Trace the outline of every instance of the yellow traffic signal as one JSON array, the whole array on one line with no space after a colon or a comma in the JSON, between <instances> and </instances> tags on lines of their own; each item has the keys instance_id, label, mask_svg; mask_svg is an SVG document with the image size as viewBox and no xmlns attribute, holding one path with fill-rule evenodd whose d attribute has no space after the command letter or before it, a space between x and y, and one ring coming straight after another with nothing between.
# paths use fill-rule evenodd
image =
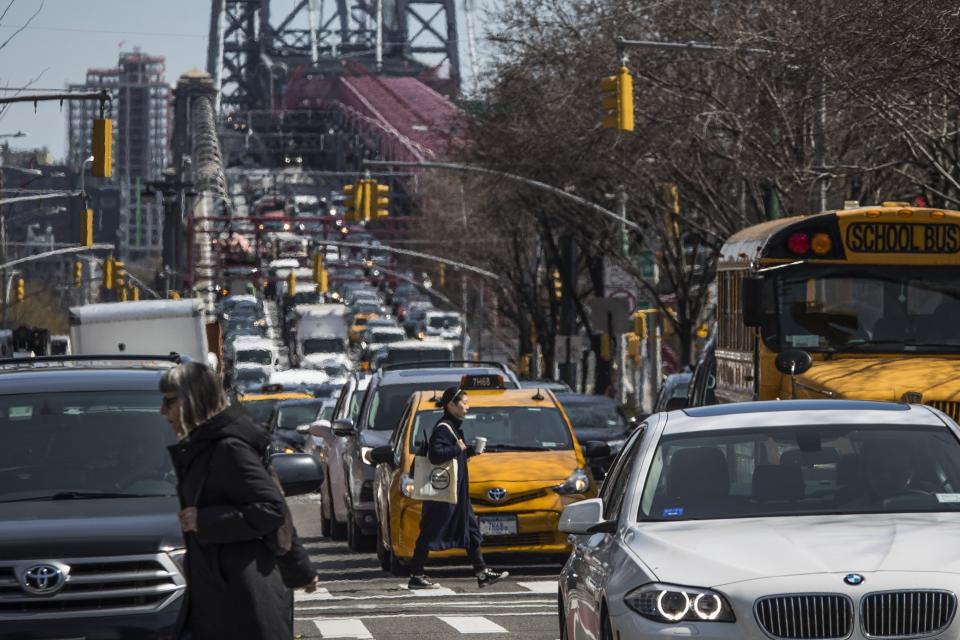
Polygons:
<instances>
[{"instance_id":1,"label":"yellow traffic signal","mask_svg":"<svg viewBox=\"0 0 960 640\"><path fill-rule=\"evenodd\" d=\"M366 196L366 180L359 180L357 183L343 186L345 196L344 203L347 209L345 216L346 221L357 222L364 219L364 212Z\"/></svg>"},{"instance_id":2,"label":"yellow traffic signal","mask_svg":"<svg viewBox=\"0 0 960 640\"><path fill-rule=\"evenodd\" d=\"M172 290L170 290L168 295L170 300L177 300L181 299L180 293L178 291Z\"/></svg>"},{"instance_id":3,"label":"yellow traffic signal","mask_svg":"<svg viewBox=\"0 0 960 640\"><path fill-rule=\"evenodd\" d=\"M384 218L389 216L389 197L390 187L385 184L380 184L372 179L370 189L370 195L371 199L375 199L374 206L374 214L376 218Z\"/></svg>"},{"instance_id":4,"label":"yellow traffic signal","mask_svg":"<svg viewBox=\"0 0 960 640\"><path fill-rule=\"evenodd\" d=\"M562 297L563 289L563 285L559 270L555 269L552 273L552 280L554 291L555 298L559 301Z\"/></svg>"},{"instance_id":5,"label":"yellow traffic signal","mask_svg":"<svg viewBox=\"0 0 960 640\"><path fill-rule=\"evenodd\" d=\"M361 214L360 219L367 221L371 220L373 205L372 201L374 191L375 181L370 179L365 179L360 181L362 191Z\"/></svg>"},{"instance_id":6,"label":"yellow traffic signal","mask_svg":"<svg viewBox=\"0 0 960 640\"><path fill-rule=\"evenodd\" d=\"M287 290L286 295L292 297L296 295L296 274L292 269L287 276L286 281L287 286Z\"/></svg>"},{"instance_id":7,"label":"yellow traffic signal","mask_svg":"<svg viewBox=\"0 0 960 640\"><path fill-rule=\"evenodd\" d=\"M93 243L93 209L86 208L81 210L80 227L80 245L87 247L92 247Z\"/></svg>"},{"instance_id":8,"label":"yellow traffic signal","mask_svg":"<svg viewBox=\"0 0 960 640\"><path fill-rule=\"evenodd\" d=\"M96 177L112 177L112 131L113 123L111 119L100 119L95 119L93 125L93 131L92 150L94 158L91 169L92 175Z\"/></svg>"},{"instance_id":9,"label":"yellow traffic signal","mask_svg":"<svg viewBox=\"0 0 960 640\"><path fill-rule=\"evenodd\" d=\"M642 311L638 311L633 314L634 326L634 332L640 339L646 339L648 335L647 332L647 320L646 313Z\"/></svg>"},{"instance_id":10,"label":"yellow traffic signal","mask_svg":"<svg viewBox=\"0 0 960 640\"><path fill-rule=\"evenodd\" d=\"M139 287L135 285L131 287L131 296L133 301L139 301L140 299L140 294Z\"/></svg>"},{"instance_id":11,"label":"yellow traffic signal","mask_svg":"<svg viewBox=\"0 0 960 640\"><path fill-rule=\"evenodd\" d=\"M18 302L22 302L25 297L25 282L23 277L17 278L15 293L17 303Z\"/></svg>"},{"instance_id":12,"label":"yellow traffic signal","mask_svg":"<svg viewBox=\"0 0 960 640\"><path fill-rule=\"evenodd\" d=\"M329 289L329 278L328 273L325 266L321 266L320 277L317 285L320 293L324 294L328 293Z\"/></svg>"},{"instance_id":13,"label":"yellow traffic signal","mask_svg":"<svg viewBox=\"0 0 960 640\"><path fill-rule=\"evenodd\" d=\"M612 358L612 340L610 334L602 334L600 337L600 356L603 361L610 361Z\"/></svg>"},{"instance_id":14,"label":"yellow traffic signal","mask_svg":"<svg viewBox=\"0 0 960 640\"><path fill-rule=\"evenodd\" d=\"M318 291L323 294L327 293L328 289L328 275L321 255L318 253L313 256L313 279L318 288Z\"/></svg>"},{"instance_id":15,"label":"yellow traffic signal","mask_svg":"<svg viewBox=\"0 0 960 640\"><path fill-rule=\"evenodd\" d=\"M627 355L636 360L641 357L641 347L642 341L640 336L635 333L626 334L627 342Z\"/></svg>"},{"instance_id":16,"label":"yellow traffic signal","mask_svg":"<svg viewBox=\"0 0 960 640\"><path fill-rule=\"evenodd\" d=\"M113 277L114 285L119 289L124 289L126 282L125 263L121 261L113 260Z\"/></svg>"},{"instance_id":17,"label":"yellow traffic signal","mask_svg":"<svg viewBox=\"0 0 960 640\"><path fill-rule=\"evenodd\" d=\"M102 284L104 289L111 290L115 287L114 286L115 264L116 262L113 256L108 256L103 262L103 280Z\"/></svg>"},{"instance_id":18,"label":"yellow traffic signal","mask_svg":"<svg viewBox=\"0 0 960 640\"><path fill-rule=\"evenodd\" d=\"M83 281L83 265L82 261L75 261L73 266L75 271L73 272L74 278L74 282L75 286L81 286Z\"/></svg>"},{"instance_id":19,"label":"yellow traffic signal","mask_svg":"<svg viewBox=\"0 0 960 640\"><path fill-rule=\"evenodd\" d=\"M633 79L628 68L623 66L618 69L618 74L601 79L601 105L603 112L601 123L604 128L615 129L622 131L634 131Z\"/></svg>"}]
</instances>

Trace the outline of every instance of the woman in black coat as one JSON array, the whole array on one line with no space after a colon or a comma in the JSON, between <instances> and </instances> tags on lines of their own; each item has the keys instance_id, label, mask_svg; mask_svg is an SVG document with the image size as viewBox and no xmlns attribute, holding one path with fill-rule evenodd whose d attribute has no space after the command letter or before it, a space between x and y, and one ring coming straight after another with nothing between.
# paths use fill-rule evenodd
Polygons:
<instances>
[{"instance_id":1,"label":"woman in black coat","mask_svg":"<svg viewBox=\"0 0 960 640\"><path fill-rule=\"evenodd\" d=\"M284 497L264 465L263 457L270 440L269 431L257 423L239 406L228 406L218 379L210 369L200 363L188 363L169 369L160 380L164 397L161 411L182 438L170 450L178 476L178 490L183 508L179 516L186 543L187 609L185 626L195 640L228 638L254 640L292 637L293 599L280 573L275 555L262 538L278 529L285 521ZM306 555L301 553L298 585L314 591L317 579Z\"/></svg>"},{"instance_id":2,"label":"woman in black coat","mask_svg":"<svg viewBox=\"0 0 960 640\"><path fill-rule=\"evenodd\" d=\"M430 550L438 551L453 548L465 548L473 565L480 588L489 585L509 576L508 572L497 572L486 568L481 550L482 536L470 502L467 458L477 454L474 446L465 444L462 429L462 422L469 409L466 393L458 387L450 387L443 392L440 403L445 412L433 429L429 437L427 456L432 464L439 465L453 459L457 459L457 504L438 501L423 501L420 530L411 562L411 577L408 585L410 589L432 588L437 586L424 575L424 567Z\"/></svg>"}]
</instances>

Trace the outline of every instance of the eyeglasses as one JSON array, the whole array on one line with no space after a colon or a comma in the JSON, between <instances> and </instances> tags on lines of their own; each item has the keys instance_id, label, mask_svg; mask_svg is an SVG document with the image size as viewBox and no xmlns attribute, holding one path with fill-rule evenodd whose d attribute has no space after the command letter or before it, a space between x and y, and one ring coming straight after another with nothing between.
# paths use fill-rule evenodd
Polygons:
<instances>
[{"instance_id":1,"label":"eyeglasses","mask_svg":"<svg viewBox=\"0 0 960 640\"><path fill-rule=\"evenodd\" d=\"M164 408L169 410L173 405L175 403L179 400L179 396L162 396L162 405Z\"/></svg>"}]
</instances>

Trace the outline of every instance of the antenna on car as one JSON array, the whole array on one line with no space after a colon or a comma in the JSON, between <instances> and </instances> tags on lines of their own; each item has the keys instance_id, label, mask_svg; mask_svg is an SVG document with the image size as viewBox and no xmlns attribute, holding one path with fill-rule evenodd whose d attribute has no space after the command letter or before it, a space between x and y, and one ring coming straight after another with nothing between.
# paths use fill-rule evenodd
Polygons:
<instances>
[{"instance_id":1,"label":"antenna on car","mask_svg":"<svg viewBox=\"0 0 960 640\"><path fill-rule=\"evenodd\" d=\"M542 395L541 390L538 386L536 394L532 397L532 399L537 401L544 400L545 396Z\"/></svg>"}]
</instances>

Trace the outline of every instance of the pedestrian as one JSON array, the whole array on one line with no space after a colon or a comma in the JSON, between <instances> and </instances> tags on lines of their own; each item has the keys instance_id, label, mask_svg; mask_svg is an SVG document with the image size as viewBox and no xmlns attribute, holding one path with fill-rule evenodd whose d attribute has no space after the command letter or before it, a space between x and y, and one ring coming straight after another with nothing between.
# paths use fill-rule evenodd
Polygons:
<instances>
[{"instance_id":1,"label":"pedestrian","mask_svg":"<svg viewBox=\"0 0 960 640\"><path fill-rule=\"evenodd\" d=\"M465 548L473 565L479 588L485 587L509 576L508 571L498 572L486 568L481 550L482 536L470 502L467 458L477 454L473 445L467 445L463 440L462 422L469 409L467 394L456 385L444 390L439 403L444 412L433 428L428 440L427 453L430 462L435 465L442 464L453 459L457 459L457 502L453 504L439 501L423 500L419 534L415 547L410 567L411 575L408 585L409 589L425 589L437 586L423 573L429 550L437 551L453 548Z\"/></svg>"},{"instance_id":2,"label":"pedestrian","mask_svg":"<svg viewBox=\"0 0 960 640\"><path fill-rule=\"evenodd\" d=\"M198 640L229 638L233 640L289 639L293 637L293 597L288 585L315 591L318 578L298 540L289 554L279 558L263 539L279 529L285 522L285 498L262 461L271 437L265 427L253 421L241 406L230 406L215 372L203 364L192 362L174 366L163 374L159 387L163 395L161 411L181 440L170 448L178 479L178 492L182 508L178 514L186 545L187 600L183 636ZM282 575L278 560L294 563Z\"/></svg>"}]
</instances>

